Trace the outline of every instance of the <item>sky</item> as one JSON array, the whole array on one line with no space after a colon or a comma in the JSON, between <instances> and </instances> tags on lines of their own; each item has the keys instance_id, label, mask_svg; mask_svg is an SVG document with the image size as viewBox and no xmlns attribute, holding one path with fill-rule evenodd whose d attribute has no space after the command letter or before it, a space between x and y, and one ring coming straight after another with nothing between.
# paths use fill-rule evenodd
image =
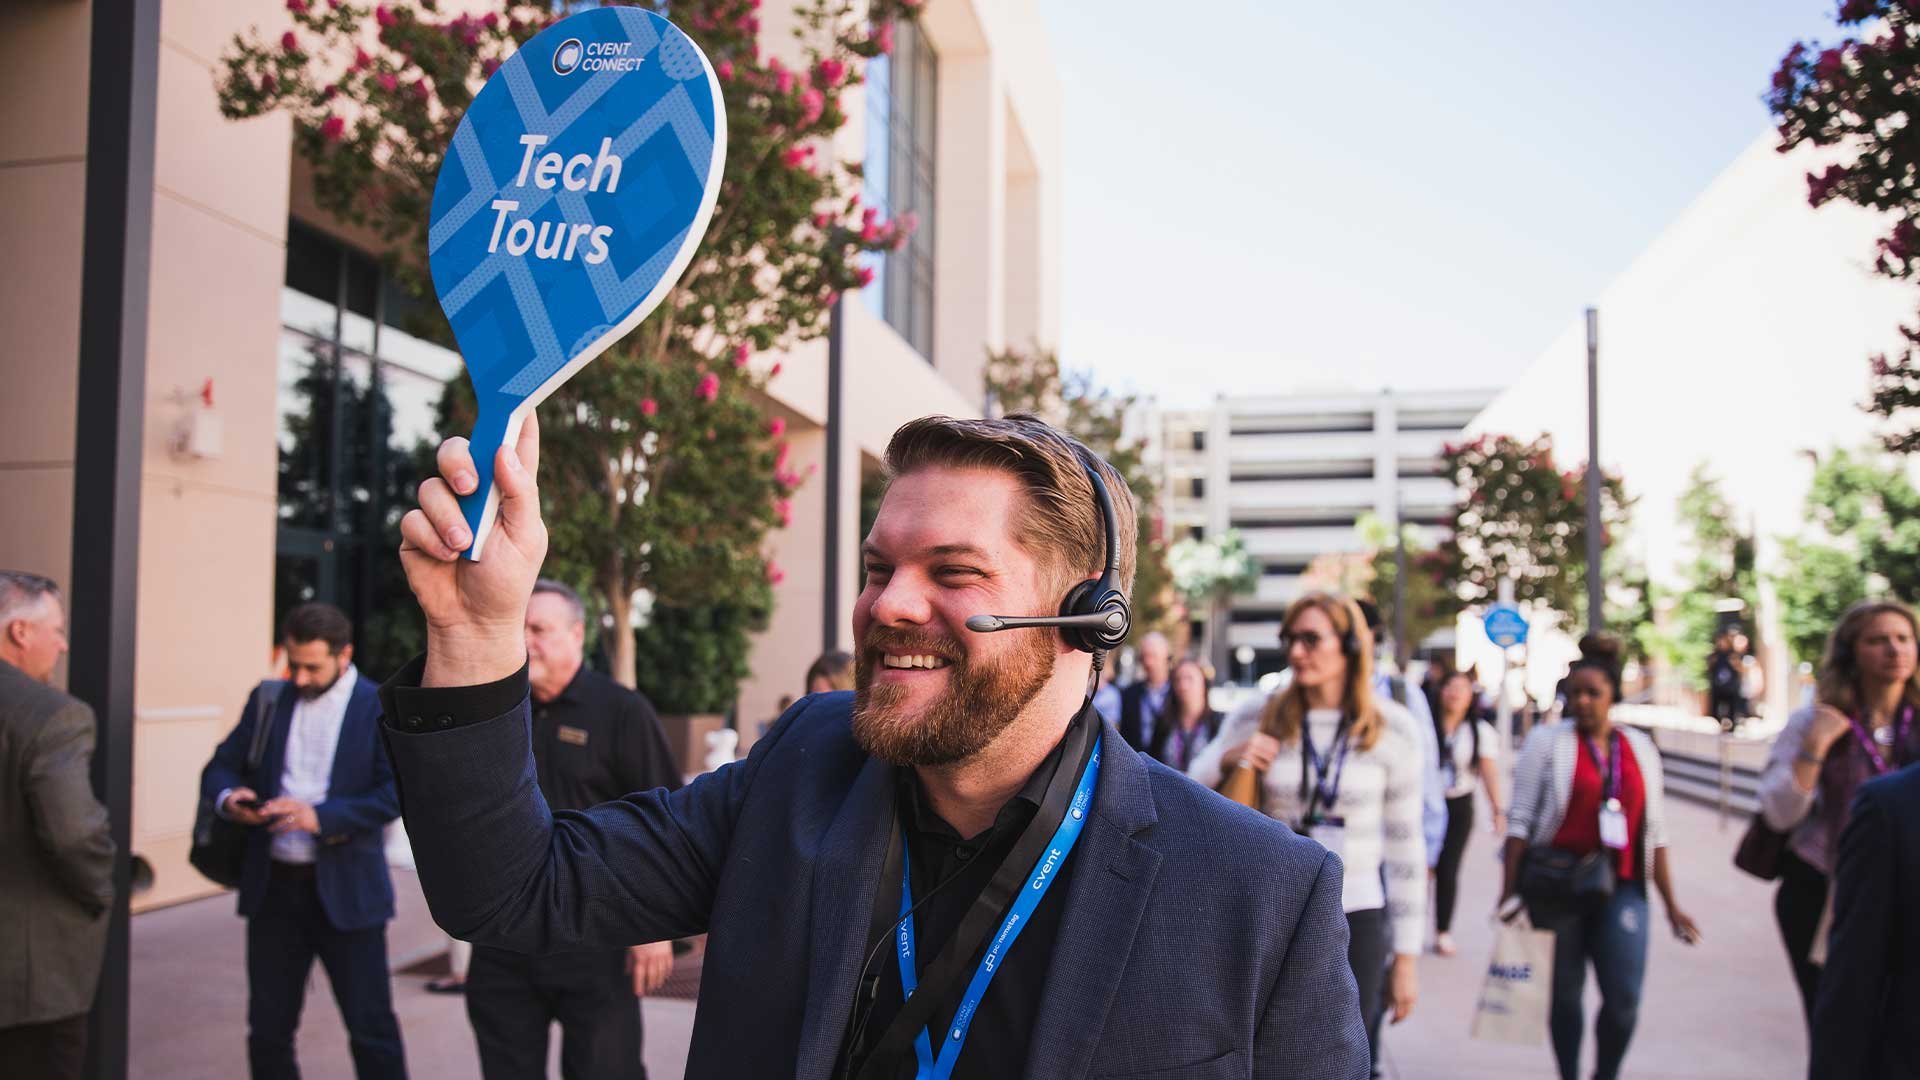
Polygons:
<instances>
[{"instance_id":1,"label":"sky","mask_svg":"<svg viewBox=\"0 0 1920 1080\"><path fill-rule=\"evenodd\" d=\"M1384 0L1364 5L1288 0L1221 0L1205 6L1124 0L1039 0L1062 89L1064 119L1062 363L1172 407L1206 403L1218 393L1500 387L1514 378L1743 150L1772 127L1761 96L1781 56L1796 39L1838 40L1833 0L1626 0L1505 5Z\"/></svg>"}]
</instances>

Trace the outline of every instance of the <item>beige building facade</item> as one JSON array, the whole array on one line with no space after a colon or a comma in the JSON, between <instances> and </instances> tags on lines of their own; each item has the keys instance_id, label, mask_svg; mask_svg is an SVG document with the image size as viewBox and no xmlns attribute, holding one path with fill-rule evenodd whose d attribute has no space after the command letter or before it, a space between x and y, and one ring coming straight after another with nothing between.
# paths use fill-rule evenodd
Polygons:
<instances>
[{"instance_id":1,"label":"beige building facade","mask_svg":"<svg viewBox=\"0 0 1920 1080\"><path fill-rule=\"evenodd\" d=\"M392 656L409 647L410 598L380 532L419 480L406 449L434 435L433 406L446 379L462 377L457 355L401 331L406 300L382 278L372 242L315 210L284 116L234 123L219 116L214 87L220 53L249 24L278 33L278 6L183 0L163 5L159 39L135 626L132 849L153 864L156 882L135 910L214 891L186 862L199 771L257 680L270 673L276 612L303 598L331 599L356 615L362 656ZM868 201L921 217L921 236L877 267L876 286L842 301L832 338L755 361L783 366L768 388L768 410L787 419L795 467L820 469L796 494L792 525L770 536L769 551L784 572L770 628L756 639L736 715L746 744L823 649L850 645L849 615L859 584L860 496L895 426L920 414L980 414L986 352L1010 344L1055 341L1059 298L1059 91L1034 0L930 0L918 31L906 31L869 92L852 91L840 154L867 163ZM71 592L91 5L85 2L0 5L0 243L11 251L0 316L13 344L0 358L0 565L46 573ZM768 5L763 41L774 52L793 45L778 2Z\"/></svg>"}]
</instances>

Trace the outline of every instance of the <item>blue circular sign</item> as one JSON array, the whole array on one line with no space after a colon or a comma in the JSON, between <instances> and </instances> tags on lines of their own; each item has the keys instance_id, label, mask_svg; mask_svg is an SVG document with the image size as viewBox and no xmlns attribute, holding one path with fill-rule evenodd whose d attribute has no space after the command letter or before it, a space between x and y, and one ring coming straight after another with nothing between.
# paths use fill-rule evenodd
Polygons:
<instances>
[{"instance_id":1,"label":"blue circular sign","mask_svg":"<svg viewBox=\"0 0 1920 1080\"><path fill-rule=\"evenodd\" d=\"M1504 648L1522 644L1528 639L1529 623L1516 607L1509 605L1496 605L1488 610L1483 618L1483 626L1488 639L1497 646Z\"/></svg>"}]
</instances>

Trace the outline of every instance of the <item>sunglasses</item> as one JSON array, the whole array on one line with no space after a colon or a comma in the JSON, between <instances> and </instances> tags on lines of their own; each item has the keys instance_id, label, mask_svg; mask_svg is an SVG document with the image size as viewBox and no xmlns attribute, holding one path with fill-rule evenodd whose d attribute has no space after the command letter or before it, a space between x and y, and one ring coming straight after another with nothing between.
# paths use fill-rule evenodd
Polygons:
<instances>
[{"instance_id":1,"label":"sunglasses","mask_svg":"<svg viewBox=\"0 0 1920 1080\"><path fill-rule=\"evenodd\" d=\"M1282 632L1278 639L1282 652L1291 652L1294 646L1298 645L1311 652L1317 649L1322 641L1331 639L1315 631L1304 631L1293 634Z\"/></svg>"}]
</instances>

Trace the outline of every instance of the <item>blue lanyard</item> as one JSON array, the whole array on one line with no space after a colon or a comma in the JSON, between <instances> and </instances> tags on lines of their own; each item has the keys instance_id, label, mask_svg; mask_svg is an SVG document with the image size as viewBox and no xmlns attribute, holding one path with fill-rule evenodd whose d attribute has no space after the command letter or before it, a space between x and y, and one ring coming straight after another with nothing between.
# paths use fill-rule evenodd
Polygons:
<instances>
[{"instance_id":1,"label":"blue lanyard","mask_svg":"<svg viewBox=\"0 0 1920 1080\"><path fill-rule=\"evenodd\" d=\"M1603 808L1620 810L1620 787L1621 781L1619 764L1620 736L1617 730L1611 734L1609 745L1610 749L1607 765L1602 773ZM1590 738L1582 737L1583 746L1599 772L1601 768L1597 744Z\"/></svg>"},{"instance_id":2,"label":"blue lanyard","mask_svg":"<svg viewBox=\"0 0 1920 1080\"><path fill-rule=\"evenodd\" d=\"M1301 736L1305 752L1302 776L1302 794L1306 795L1306 769L1310 761L1314 774L1314 786L1310 797L1306 799L1305 821L1312 825L1320 807L1330 811L1337 802L1350 738L1344 718L1337 729L1335 741L1328 758L1322 759L1313 743L1308 723L1303 716L1301 723ZM1330 767L1332 771L1332 784L1328 783Z\"/></svg>"},{"instance_id":3,"label":"blue lanyard","mask_svg":"<svg viewBox=\"0 0 1920 1080\"><path fill-rule=\"evenodd\" d=\"M970 981L944 1038L936 1059L925 1027L916 1035L914 1044L917 1061L916 1080L948 1080L989 983L1002 965L1003 958L1058 875L1055 871L1066 859L1082 831L1099 772L1100 744L1098 735L1091 756L1084 767L1068 811L1049 843L1048 849L1029 875L1029 882L1014 901ZM902 844L901 924L896 936L903 1001L912 997L917 985L909 859L903 831Z\"/></svg>"}]
</instances>

